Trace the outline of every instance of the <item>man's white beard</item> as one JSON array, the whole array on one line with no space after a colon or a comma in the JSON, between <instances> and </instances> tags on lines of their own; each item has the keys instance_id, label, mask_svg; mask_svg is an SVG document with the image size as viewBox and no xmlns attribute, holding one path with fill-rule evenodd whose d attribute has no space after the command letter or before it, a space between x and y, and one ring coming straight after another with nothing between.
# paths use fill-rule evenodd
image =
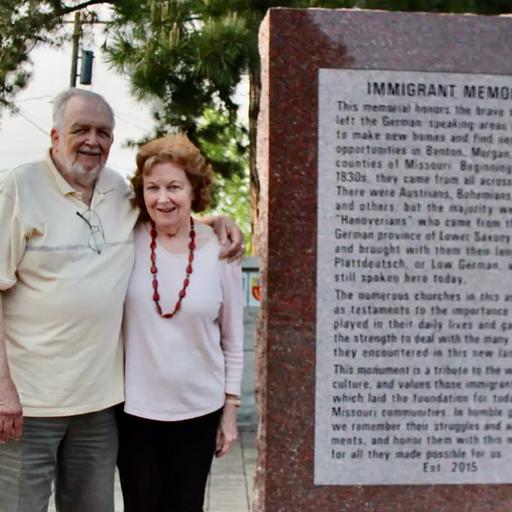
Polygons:
<instances>
[{"instance_id":1,"label":"man's white beard","mask_svg":"<svg viewBox=\"0 0 512 512\"><path fill-rule=\"evenodd\" d=\"M71 166L71 170L73 175L78 183L86 184L90 184L95 182L99 174L104 166L99 164L94 168L90 170L86 170L83 165L77 162L73 162Z\"/></svg>"}]
</instances>

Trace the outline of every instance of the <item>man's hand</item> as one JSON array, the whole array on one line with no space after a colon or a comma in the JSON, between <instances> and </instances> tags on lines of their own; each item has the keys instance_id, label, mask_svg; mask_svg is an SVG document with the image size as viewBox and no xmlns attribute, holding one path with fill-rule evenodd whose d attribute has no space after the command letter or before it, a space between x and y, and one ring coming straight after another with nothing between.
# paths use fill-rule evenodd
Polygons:
<instances>
[{"instance_id":1,"label":"man's hand","mask_svg":"<svg viewBox=\"0 0 512 512\"><path fill-rule=\"evenodd\" d=\"M10 377L0 378L0 443L5 443L11 439L17 441L21 438L23 427L23 420L22 409L18 394L15 385Z\"/></svg>"},{"instance_id":2,"label":"man's hand","mask_svg":"<svg viewBox=\"0 0 512 512\"><path fill-rule=\"evenodd\" d=\"M244 239L243 234L240 229L234 221L228 217L224 216L214 216L203 220L212 226L219 239L221 245L220 258L225 258L229 261L232 261L240 259L244 256L245 252Z\"/></svg>"}]
</instances>

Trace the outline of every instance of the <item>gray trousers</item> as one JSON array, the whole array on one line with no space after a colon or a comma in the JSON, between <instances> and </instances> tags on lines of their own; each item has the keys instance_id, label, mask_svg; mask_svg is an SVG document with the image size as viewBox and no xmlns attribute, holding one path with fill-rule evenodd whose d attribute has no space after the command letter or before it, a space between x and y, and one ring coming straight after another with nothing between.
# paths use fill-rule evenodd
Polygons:
<instances>
[{"instance_id":1,"label":"gray trousers","mask_svg":"<svg viewBox=\"0 0 512 512\"><path fill-rule=\"evenodd\" d=\"M114 512L114 474L118 445L117 429L113 408L101 411L73 416L48 418L24 417L23 437L19 442L10 441L5 444L0 444L0 512L47 512L53 482L55 482L55 498L57 512Z\"/></svg>"}]
</instances>

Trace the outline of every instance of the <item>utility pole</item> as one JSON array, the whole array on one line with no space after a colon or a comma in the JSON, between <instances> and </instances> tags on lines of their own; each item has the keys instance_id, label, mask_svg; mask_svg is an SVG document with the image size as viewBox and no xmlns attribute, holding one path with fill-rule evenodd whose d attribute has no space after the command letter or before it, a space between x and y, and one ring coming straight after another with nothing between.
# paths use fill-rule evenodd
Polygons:
<instances>
[{"instance_id":1,"label":"utility pole","mask_svg":"<svg viewBox=\"0 0 512 512\"><path fill-rule=\"evenodd\" d=\"M92 70L93 66L94 52L90 50L82 50L81 59L81 70L79 75L78 74L78 69L79 49L82 32L82 22L80 12L79 10L75 14L73 34L72 35L72 55L70 79L70 87L76 87L77 76L79 76L80 76L80 84L85 85L91 85L92 81Z\"/></svg>"},{"instance_id":2,"label":"utility pole","mask_svg":"<svg viewBox=\"0 0 512 512\"><path fill-rule=\"evenodd\" d=\"M71 66L70 83L70 87L75 87L76 85L77 72L78 52L81 33L80 11L75 12L74 28L72 38L72 59Z\"/></svg>"}]
</instances>

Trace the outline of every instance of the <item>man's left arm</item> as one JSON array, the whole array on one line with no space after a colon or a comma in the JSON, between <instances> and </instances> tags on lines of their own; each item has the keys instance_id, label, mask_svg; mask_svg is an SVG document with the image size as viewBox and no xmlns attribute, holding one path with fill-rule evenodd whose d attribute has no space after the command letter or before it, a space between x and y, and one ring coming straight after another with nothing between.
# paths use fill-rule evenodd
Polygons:
<instances>
[{"instance_id":1,"label":"man's left arm","mask_svg":"<svg viewBox=\"0 0 512 512\"><path fill-rule=\"evenodd\" d=\"M245 253L245 249L243 233L238 226L233 220L226 216L204 216L198 219L197 220L210 226L213 228L218 238L221 245L220 258L224 258L230 261L241 259Z\"/></svg>"}]
</instances>

